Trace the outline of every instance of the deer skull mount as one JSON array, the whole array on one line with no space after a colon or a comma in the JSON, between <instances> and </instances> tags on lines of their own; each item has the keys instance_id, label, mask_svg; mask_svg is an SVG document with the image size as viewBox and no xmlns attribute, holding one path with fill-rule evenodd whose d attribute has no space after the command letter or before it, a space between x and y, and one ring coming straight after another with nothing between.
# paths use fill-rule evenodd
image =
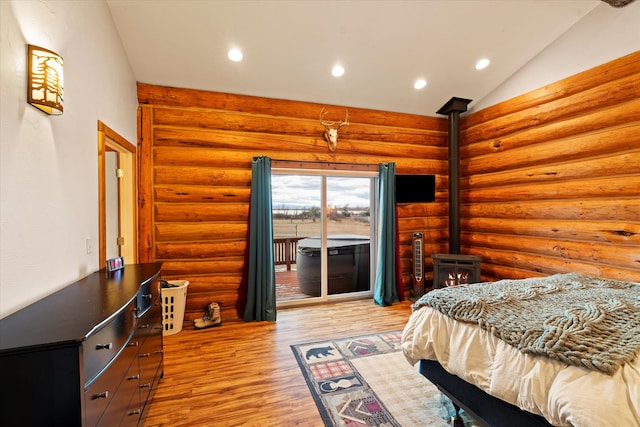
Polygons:
<instances>
[{"instance_id":1,"label":"deer skull mount","mask_svg":"<svg viewBox=\"0 0 640 427\"><path fill-rule=\"evenodd\" d=\"M328 112L323 108L321 112L320 118L320 122L325 128L323 135L325 140L327 141L329 150L333 152L337 149L338 131L342 126L349 125L349 119L348 110L345 110L346 112L345 120L340 122L330 121L325 121L324 118Z\"/></svg>"}]
</instances>

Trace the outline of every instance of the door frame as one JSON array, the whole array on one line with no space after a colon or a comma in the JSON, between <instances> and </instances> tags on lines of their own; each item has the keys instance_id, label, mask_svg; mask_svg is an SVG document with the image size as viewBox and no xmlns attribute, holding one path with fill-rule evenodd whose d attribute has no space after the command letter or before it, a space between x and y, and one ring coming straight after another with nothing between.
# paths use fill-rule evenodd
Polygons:
<instances>
[{"instance_id":1,"label":"door frame","mask_svg":"<svg viewBox=\"0 0 640 427\"><path fill-rule=\"evenodd\" d=\"M120 252L126 263L138 263L137 236L137 157L136 152L138 148L102 122L98 120L98 179L99 259L100 269L106 266L106 186L105 180L106 162L106 151L115 151L118 156L118 168L123 170L123 176L118 181L118 194L119 236L123 237L124 241L120 248Z\"/></svg>"}]
</instances>

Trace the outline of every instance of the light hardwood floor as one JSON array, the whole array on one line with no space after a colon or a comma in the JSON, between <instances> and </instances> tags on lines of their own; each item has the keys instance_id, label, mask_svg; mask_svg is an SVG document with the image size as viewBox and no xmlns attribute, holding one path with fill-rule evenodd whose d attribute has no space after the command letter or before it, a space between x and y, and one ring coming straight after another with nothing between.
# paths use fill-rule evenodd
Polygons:
<instances>
[{"instance_id":1,"label":"light hardwood floor","mask_svg":"<svg viewBox=\"0 0 640 427\"><path fill-rule=\"evenodd\" d=\"M308 342L402 329L410 316L410 302L406 301L387 307L376 306L370 299L299 308L279 309L277 322L250 322L236 321L224 323L219 327L196 331L186 324L181 332L164 338L164 376L161 380L144 422L144 427L159 426L323 426L322 421L289 345Z\"/></svg>"}]
</instances>

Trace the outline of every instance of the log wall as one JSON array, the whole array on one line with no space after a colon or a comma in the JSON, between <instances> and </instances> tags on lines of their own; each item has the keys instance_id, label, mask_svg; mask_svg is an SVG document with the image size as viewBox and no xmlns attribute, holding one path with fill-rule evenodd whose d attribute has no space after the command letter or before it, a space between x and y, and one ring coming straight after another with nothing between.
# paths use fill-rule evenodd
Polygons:
<instances>
[{"instance_id":1,"label":"log wall","mask_svg":"<svg viewBox=\"0 0 640 427\"><path fill-rule=\"evenodd\" d=\"M401 260L405 289L411 289L411 238L414 231L425 232L425 251L446 252L448 228L447 215L447 119L349 108L350 125L341 128L337 151L330 152L322 136L324 129L318 121L323 106L330 110L326 120L341 119L344 107L252 97L139 84L139 151L140 177L139 198L140 262L163 261L163 278L190 280L185 318L192 319L201 316L207 303L214 301L221 303L223 319L236 318L236 306L244 261L249 205L252 158L263 154L277 160L348 163L358 165L376 165L381 162L395 161L397 173L427 173L436 175L436 203L401 205L398 213L401 244Z\"/></svg>"},{"instance_id":2,"label":"log wall","mask_svg":"<svg viewBox=\"0 0 640 427\"><path fill-rule=\"evenodd\" d=\"M163 277L190 280L186 319L198 318L209 301L221 302L223 318L234 318L246 242L252 157L264 154L276 160L347 163L368 165L394 160L398 173L436 173L436 203L399 206L401 267L406 291L411 288L411 236L414 231L425 232L426 283L431 282L430 253L447 253L448 232L447 119L349 108L350 126L341 128L337 152L330 152L322 136L323 129L318 120L322 107L341 117L342 107L139 84L139 203L140 261L164 261ZM574 271L615 279L640 281L640 53L635 53L480 111L463 115L461 122L461 253L482 256L482 279L519 278Z\"/></svg>"},{"instance_id":3,"label":"log wall","mask_svg":"<svg viewBox=\"0 0 640 427\"><path fill-rule=\"evenodd\" d=\"M482 256L482 279L518 278L574 271L615 279L640 282L640 51L630 55L464 117L461 121L461 252Z\"/></svg>"}]
</instances>

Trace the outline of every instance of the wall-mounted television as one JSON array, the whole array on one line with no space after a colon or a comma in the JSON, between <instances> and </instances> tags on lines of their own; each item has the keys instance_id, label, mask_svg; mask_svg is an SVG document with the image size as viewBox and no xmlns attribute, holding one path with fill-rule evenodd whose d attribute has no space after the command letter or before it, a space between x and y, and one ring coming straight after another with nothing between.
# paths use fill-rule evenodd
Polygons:
<instances>
[{"instance_id":1,"label":"wall-mounted television","mask_svg":"<svg viewBox=\"0 0 640 427\"><path fill-rule=\"evenodd\" d=\"M418 175L396 174L395 179L395 191L396 203L400 204L407 203L418 203L435 202L435 175Z\"/></svg>"}]
</instances>

